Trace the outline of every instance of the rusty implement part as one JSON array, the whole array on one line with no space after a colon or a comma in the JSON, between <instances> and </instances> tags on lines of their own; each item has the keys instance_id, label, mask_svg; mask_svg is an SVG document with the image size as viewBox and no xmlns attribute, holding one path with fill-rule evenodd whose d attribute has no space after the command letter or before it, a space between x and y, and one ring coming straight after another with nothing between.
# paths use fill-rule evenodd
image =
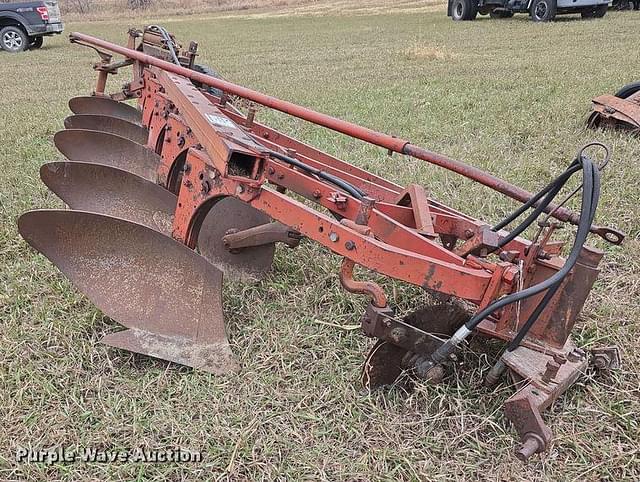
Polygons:
<instances>
[{"instance_id":1,"label":"rusty implement part","mask_svg":"<svg viewBox=\"0 0 640 482\"><path fill-rule=\"evenodd\" d=\"M545 451L552 437L551 431L542 420L542 412L546 409L571 386L584 371L588 363L586 355L569 341L560 353L545 353L521 346L512 351L506 351L501 358L510 370L515 381L525 385L521 389L505 402L505 413L514 426L521 438L522 443L515 456L524 461L536 453Z\"/></svg>"},{"instance_id":2,"label":"rusty implement part","mask_svg":"<svg viewBox=\"0 0 640 482\"><path fill-rule=\"evenodd\" d=\"M273 222L260 225L240 231L236 229L229 230L223 238L223 242L226 248L232 252L242 249L271 244L278 242L284 243L291 248L297 247L301 239L301 234L285 225L278 222Z\"/></svg>"},{"instance_id":3,"label":"rusty implement part","mask_svg":"<svg viewBox=\"0 0 640 482\"><path fill-rule=\"evenodd\" d=\"M155 182L157 175L157 169L160 164L161 159L156 153L141 145L123 137L99 131L76 129L68 129L55 133L54 142L58 150L71 161L82 161L106 165L127 171L151 181Z\"/></svg>"},{"instance_id":4,"label":"rusty implement part","mask_svg":"<svg viewBox=\"0 0 640 482\"><path fill-rule=\"evenodd\" d=\"M126 327L126 331L107 336L101 341L121 348L219 374L235 371L238 366L233 356L225 333L222 305L222 273L196 253L170 238L141 225L120 219L81 211L39 210L25 213L18 220L19 232L30 245L43 254L55 265L106 315Z\"/></svg>"},{"instance_id":5,"label":"rusty implement part","mask_svg":"<svg viewBox=\"0 0 640 482\"><path fill-rule=\"evenodd\" d=\"M396 204L403 206L407 206L411 207L413 212L417 231L421 234L427 236L432 237L436 236L427 199L427 194L422 186L415 184L410 184L404 191L399 194Z\"/></svg>"},{"instance_id":6,"label":"rusty implement part","mask_svg":"<svg viewBox=\"0 0 640 482\"><path fill-rule=\"evenodd\" d=\"M224 240L225 236L231 232L240 232L270 223L270 218L261 212L234 198L228 197L216 202L205 217L199 232L197 243L199 252L209 261L225 273L227 277L244 280L259 279L265 276L271 267L275 250L274 242L232 251L227 248Z\"/></svg>"},{"instance_id":7,"label":"rusty implement part","mask_svg":"<svg viewBox=\"0 0 640 482\"><path fill-rule=\"evenodd\" d=\"M74 31L70 36L70 41L114 52L169 73L175 74L202 84L219 89L228 95L234 95L267 107L387 149L432 163L480 183L516 200L524 203L530 200L533 195L525 190L509 183L477 168L412 144L407 140L379 132L308 109L303 107L196 71L147 55L142 52ZM578 225L580 216L563 206L557 206L551 203L544 210L557 219ZM204 137L201 142L207 142Z\"/></svg>"},{"instance_id":8,"label":"rusty implement part","mask_svg":"<svg viewBox=\"0 0 640 482\"><path fill-rule=\"evenodd\" d=\"M590 353L591 356L590 361L591 365L598 370L618 370L621 366L621 358L619 350L617 346L609 346L605 347L593 348Z\"/></svg>"},{"instance_id":9,"label":"rusty implement part","mask_svg":"<svg viewBox=\"0 0 640 482\"><path fill-rule=\"evenodd\" d=\"M588 126L593 128L610 126L613 127L629 129L640 134L640 95L636 94L625 99L612 95L604 95L597 97L592 100L592 105L593 111L588 120Z\"/></svg>"},{"instance_id":10,"label":"rusty implement part","mask_svg":"<svg viewBox=\"0 0 640 482\"><path fill-rule=\"evenodd\" d=\"M392 319L370 305L362 320L364 333L380 338L370 351L362 368L361 379L365 388L372 390L380 387L394 384L404 371L413 369L413 364L420 354L425 355L432 353L463 324L469 319L469 313L461 306L454 303L444 303L424 307L400 320Z\"/></svg>"},{"instance_id":11,"label":"rusty implement part","mask_svg":"<svg viewBox=\"0 0 640 482\"><path fill-rule=\"evenodd\" d=\"M387 305L387 299L383 289L376 282L366 281L356 281L353 277L353 272L355 265L353 261L347 258L344 258L341 266L340 277L340 281L343 288L350 293L364 294L370 297L374 306L378 308L385 308Z\"/></svg>"},{"instance_id":12,"label":"rusty implement part","mask_svg":"<svg viewBox=\"0 0 640 482\"><path fill-rule=\"evenodd\" d=\"M62 161L44 164L40 170L40 178L50 189L72 209L97 213L124 219L143 225L170 236L172 231L173 217L177 200L176 196L163 188L129 172L104 165L79 162L67 162Z\"/></svg>"},{"instance_id":13,"label":"rusty implement part","mask_svg":"<svg viewBox=\"0 0 640 482\"><path fill-rule=\"evenodd\" d=\"M106 97L90 96L82 96L73 98L69 102L69 108L75 114L80 114L103 115L118 118L136 124L141 125L142 121L142 115L140 111L131 105L110 99Z\"/></svg>"},{"instance_id":14,"label":"rusty implement part","mask_svg":"<svg viewBox=\"0 0 640 482\"><path fill-rule=\"evenodd\" d=\"M465 257L471 254L482 257L485 257L494 251L498 248L500 239L499 235L488 226L481 226L477 232L473 233L471 237L458 247L454 248L453 251L461 257Z\"/></svg>"},{"instance_id":15,"label":"rusty implement part","mask_svg":"<svg viewBox=\"0 0 640 482\"><path fill-rule=\"evenodd\" d=\"M65 129L78 129L98 131L114 134L131 140L144 146L147 142L149 134L147 129L141 126L119 118L104 115L90 114L84 114L82 115L73 115L66 118L64 122Z\"/></svg>"}]
</instances>

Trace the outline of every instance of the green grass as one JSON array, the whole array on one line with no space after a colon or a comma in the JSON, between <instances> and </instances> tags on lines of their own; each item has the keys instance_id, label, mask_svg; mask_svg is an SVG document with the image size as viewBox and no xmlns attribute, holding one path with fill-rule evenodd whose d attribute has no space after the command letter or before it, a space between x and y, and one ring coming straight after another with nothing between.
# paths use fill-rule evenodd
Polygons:
<instances>
[{"instance_id":1,"label":"green grass","mask_svg":"<svg viewBox=\"0 0 640 482\"><path fill-rule=\"evenodd\" d=\"M66 115L68 98L90 92L95 78L90 65L98 59L93 51L68 44L63 36L45 41L44 49L15 56L0 53L0 479L133 480L229 479L426 480L477 478L493 480L631 480L640 478L639 382L640 346L636 321L640 316L640 141L621 133L589 131L583 127L591 98L638 79L637 13L610 13L602 20L586 22L567 17L548 25L531 24L524 16L505 21L452 22L442 12L405 12L400 9L381 15L359 15L187 17L163 22L180 40L199 40L203 62L212 65L230 80L395 135L485 169L533 191L567 166L579 145L596 138L613 147L613 158L604 175L598 223L615 225L628 233L627 243L619 249L591 241L607 251L602 273L574 332L581 346L620 345L624 369L606 377L589 372L544 415L556 436L549 452L522 466L511 454L517 437L500 410L513 389L503 384L494 393L482 388L480 375L490 365L485 356L470 353L457 375L445 385L421 387L410 396L395 392L368 394L359 385L359 368L371 343L356 330L336 329L326 324L357 324L365 300L342 292L337 275L339 260L310 242L295 251L279 248L272 274L258 285L229 284L225 289L225 305L233 347L243 366L238 376L217 377L99 345L100 335L117 330L117 324L101 315L45 258L34 253L17 234L15 218L30 208L62 206L38 179L38 166L58 157L51 140ZM294 120L259 110L258 116L313 144L400 183L421 182L435 198L488 221L497 220L515 205L503 197L423 162L395 156ZM110 448L181 448L204 451L203 464L15 464L16 446L63 446ZM430 301L419 290L386 280L399 313L406 313ZM102 22L66 27L123 43L127 24ZM123 73L110 81L113 88L127 79Z\"/></svg>"}]
</instances>

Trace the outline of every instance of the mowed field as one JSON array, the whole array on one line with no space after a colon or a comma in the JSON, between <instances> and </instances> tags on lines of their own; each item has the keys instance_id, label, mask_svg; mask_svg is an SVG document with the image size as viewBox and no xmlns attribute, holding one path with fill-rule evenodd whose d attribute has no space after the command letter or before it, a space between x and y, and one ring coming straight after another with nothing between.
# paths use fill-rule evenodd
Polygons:
<instances>
[{"instance_id":1,"label":"mowed field","mask_svg":"<svg viewBox=\"0 0 640 482\"><path fill-rule=\"evenodd\" d=\"M289 16L277 11L269 13L157 19L186 44L191 38L200 42L201 62L215 67L226 79L392 134L473 164L533 191L564 170L581 144L596 138L613 147L613 159L605 171L598 223L615 225L629 233L624 247L612 247L592 238L591 243L606 250L603 270L574 333L582 348L618 344L623 357L623 369L607 376L590 371L544 415L556 436L548 452L523 465L512 456L518 438L500 408L514 389L506 382L491 392L481 382L492 361L484 354L467 351L455 375L441 386L420 386L411 395L394 390L368 394L359 383L359 370L371 343L356 328L366 300L342 291L337 277L340 260L310 241L294 251L279 247L272 273L258 284L227 283L224 294L231 344L243 367L236 376L218 377L100 345L100 337L121 328L94 308L45 258L35 253L17 234L16 218L34 207L62 207L61 203L37 178L41 163L59 158L51 139L68 114L67 99L91 92L95 76L90 67L98 58L92 50L70 45L64 36L46 40L43 49L13 56L0 52L0 479L5 480L214 480L462 480L638 480L640 476L639 370L640 356L640 140L621 133L590 131L583 127L591 98L639 79L638 12L612 13L595 22L566 17L552 24L532 24L524 15L503 22L480 17L477 22L453 23L441 9L435 11L405 10L397 8ZM260 109L257 116L308 142L402 184L419 181L437 199L489 222L499 220L516 205L487 189L423 162L401 157ZM17 464L14 457L18 446L119 449L179 447L203 452L202 464ZM384 283L400 316L434 301L416 288L385 279ZM68 24L66 28L124 43L128 24L120 21ZM124 72L111 79L111 88L128 79Z\"/></svg>"}]
</instances>

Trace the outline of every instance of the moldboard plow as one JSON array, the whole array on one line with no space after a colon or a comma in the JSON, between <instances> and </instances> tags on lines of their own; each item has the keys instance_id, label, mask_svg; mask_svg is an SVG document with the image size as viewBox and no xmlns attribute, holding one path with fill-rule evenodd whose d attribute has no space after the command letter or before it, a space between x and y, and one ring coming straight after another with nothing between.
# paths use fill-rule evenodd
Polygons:
<instances>
[{"instance_id":1,"label":"moldboard plow","mask_svg":"<svg viewBox=\"0 0 640 482\"><path fill-rule=\"evenodd\" d=\"M103 338L105 344L223 375L238 369L225 332L221 294L223 275L246 279L260 278L271 268L276 242L295 248L303 238L313 240L343 258L339 276L345 290L371 298L361 322L365 335L379 339L365 361L362 379L369 388L394 384L403 372L415 380L437 383L445 377L455 355L471 334L502 340L507 347L487 374L486 385L495 385L507 372L518 389L504 407L523 441L516 454L523 459L546 449L552 437L540 414L585 370L589 357L570 340L571 330L596 278L603 252L584 245L590 232L619 245L625 236L614 229L593 225L600 189L600 169L608 159L608 149L597 142L580 150L565 172L534 195L480 170L416 146L403 139L379 133L224 81L196 64L197 44L182 49L164 29L154 26L141 31L131 30L126 48L76 32L70 41L95 49L99 55L97 87L91 96L72 98L64 130L54 136L55 145L68 160L47 163L40 170L41 180L70 208L66 210L34 210L19 217L19 231L27 242L54 263L102 312L127 328ZM424 188L417 184L401 187L257 122L254 109L237 108L238 97L271 108L394 152L427 161L477 181L522 203L515 212L494 227L428 197ZM353 278L356 265L439 294L440 304L424 308L402 319L396 317L380 284ZM117 93L105 94L107 76L131 65L134 77ZM560 255L566 243L551 238L563 223L577 226L574 242ZM591 355L600 368L616 367L617 351L608 348ZM572 175L582 179L582 186L554 202ZM582 197L580 213L571 211L563 205L573 195ZM596 166L587 153L604 148L606 159ZM519 235L537 221L536 235L529 241ZM137 99L138 108L122 102ZM125 57L114 62L113 54Z\"/></svg>"}]
</instances>

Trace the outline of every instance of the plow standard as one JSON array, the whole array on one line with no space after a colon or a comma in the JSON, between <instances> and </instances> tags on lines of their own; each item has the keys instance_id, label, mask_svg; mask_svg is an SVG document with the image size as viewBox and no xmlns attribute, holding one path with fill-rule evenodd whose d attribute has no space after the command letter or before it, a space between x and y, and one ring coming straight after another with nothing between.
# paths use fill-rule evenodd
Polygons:
<instances>
[{"instance_id":1,"label":"plow standard","mask_svg":"<svg viewBox=\"0 0 640 482\"><path fill-rule=\"evenodd\" d=\"M339 275L343 289L371 299L362 319L363 333L378 340L364 363L363 380L369 388L394 384L404 372L416 381L442 382L456 354L471 335L502 340L507 346L484 380L491 387L508 373L518 390L505 404L506 413L523 441L516 454L523 460L547 448L552 436L540 414L582 374L590 357L573 343L569 335L597 276L603 252L584 244L590 232L619 245L625 236L614 229L593 225L600 189L600 169L608 159L608 148L596 143L580 150L565 172L534 195L473 167L400 140L224 81L196 64L197 43L183 50L166 30L156 26L130 32L126 48L78 32L71 35L72 42L95 49L101 57L94 94L69 101L73 115L65 120L65 129L54 136L55 146L68 160L44 164L40 173L43 182L71 209L30 211L19 217L19 231L26 241L55 264L102 312L127 328L102 338L106 344L222 375L239 369L226 335L221 297L223 276L251 280L264 275L272 264L276 242L295 248L304 237L321 244L343 260ZM494 226L455 210L429 197L422 185L399 186L257 122L255 109L239 109L238 98L294 116L388 150L427 161L477 181L522 203L513 214ZM438 294L439 303L397 319L381 285L353 277L356 265ZM107 76L131 65L134 77L118 92L106 94ZM565 258L560 255L565 243L551 238L562 224L577 225L575 238ZM598 368L613 368L618 362L615 349L602 349L591 355ZM582 177L582 186L553 203L571 176ZM582 195L580 213L570 211L564 205L572 195ZM587 153L604 148L605 158L598 167ZM537 221L537 234L529 241L519 235ZM122 101L136 98L138 109ZM113 61L113 54L123 55L124 60Z\"/></svg>"}]
</instances>

